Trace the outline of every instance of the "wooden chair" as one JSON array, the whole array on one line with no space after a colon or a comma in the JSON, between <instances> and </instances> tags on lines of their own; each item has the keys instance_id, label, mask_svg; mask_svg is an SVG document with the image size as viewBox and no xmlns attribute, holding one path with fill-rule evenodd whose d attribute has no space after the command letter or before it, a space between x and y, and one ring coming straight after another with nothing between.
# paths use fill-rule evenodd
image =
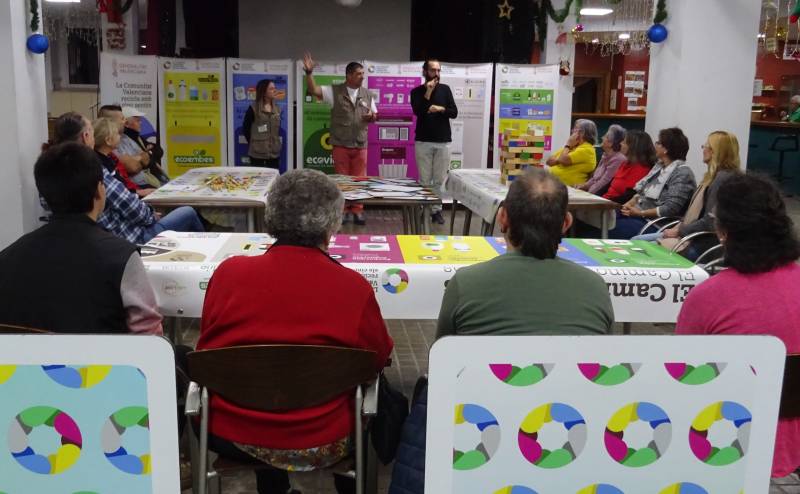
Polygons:
<instances>
[{"instance_id":1,"label":"wooden chair","mask_svg":"<svg viewBox=\"0 0 800 494\"><path fill-rule=\"evenodd\" d=\"M216 488L220 489L220 478L227 473L243 469L254 469L264 464L259 462L244 464L221 458L208 468L208 455L209 393L214 393L239 406L261 411L286 410L305 408L321 404L345 393L353 392L356 413L355 422L356 466L355 470L356 492L362 494L365 488L365 459L362 417L374 416L377 412L377 374L375 370L375 352L365 350L335 347L302 345L255 345L190 352L188 356L189 374L192 381L186 399L186 415L192 416L200 415L200 436L192 441L193 447L192 468L195 494L206 494L209 480L215 480ZM365 393L361 387L371 382Z\"/></svg>"},{"instance_id":2,"label":"wooden chair","mask_svg":"<svg viewBox=\"0 0 800 494\"><path fill-rule=\"evenodd\" d=\"M50 332L43 330L29 327L12 325L4 324L0 324L0 334L47 334Z\"/></svg>"},{"instance_id":3,"label":"wooden chair","mask_svg":"<svg viewBox=\"0 0 800 494\"><path fill-rule=\"evenodd\" d=\"M779 415L780 418L795 418L800 417L800 354L787 354L784 370L784 374Z\"/></svg>"}]
</instances>

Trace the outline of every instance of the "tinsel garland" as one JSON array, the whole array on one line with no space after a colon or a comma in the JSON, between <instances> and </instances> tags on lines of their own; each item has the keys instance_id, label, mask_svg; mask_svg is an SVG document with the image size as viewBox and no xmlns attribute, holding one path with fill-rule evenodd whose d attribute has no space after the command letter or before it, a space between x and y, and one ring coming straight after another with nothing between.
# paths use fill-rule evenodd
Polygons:
<instances>
[{"instance_id":1,"label":"tinsel garland","mask_svg":"<svg viewBox=\"0 0 800 494\"><path fill-rule=\"evenodd\" d=\"M39 7L38 0L30 0L30 11L31 15L30 28L32 32L37 32L39 28L40 19L39 12Z\"/></svg>"}]
</instances>

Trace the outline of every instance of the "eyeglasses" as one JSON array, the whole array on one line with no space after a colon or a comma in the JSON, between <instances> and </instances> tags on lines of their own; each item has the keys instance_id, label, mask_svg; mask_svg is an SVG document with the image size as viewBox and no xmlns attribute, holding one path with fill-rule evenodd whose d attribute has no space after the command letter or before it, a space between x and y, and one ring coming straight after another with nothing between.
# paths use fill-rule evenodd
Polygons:
<instances>
[{"instance_id":1,"label":"eyeglasses","mask_svg":"<svg viewBox=\"0 0 800 494\"><path fill-rule=\"evenodd\" d=\"M708 144L702 144L701 147L703 149L711 149L711 146Z\"/></svg>"}]
</instances>

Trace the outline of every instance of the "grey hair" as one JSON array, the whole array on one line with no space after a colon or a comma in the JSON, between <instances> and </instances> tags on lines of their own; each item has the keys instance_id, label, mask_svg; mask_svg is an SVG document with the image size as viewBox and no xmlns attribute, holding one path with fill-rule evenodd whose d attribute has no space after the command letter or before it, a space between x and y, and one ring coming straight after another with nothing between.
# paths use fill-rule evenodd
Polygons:
<instances>
[{"instance_id":1,"label":"grey hair","mask_svg":"<svg viewBox=\"0 0 800 494\"><path fill-rule=\"evenodd\" d=\"M327 244L329 237L341 226L344 197L336 184L322 172L309 169L291 170L277 178L270 189L266 209L266 232L282 242L310 247Z\"/></svg>"},{"instance_id":2,"label":"grey hair","mask_svg":"<svg viewBox=\"0 0 800 494\"><path fill-rule=\"evenodd\" d=\"M795 95L791 97L790 100L791 103L800 104L800 95Z\"/></svg>"},{"instance_id":3,"label":"grey hair","mask_svg":"<svg viewBox=\"0 0 800 494\"><path fill-rule=\"evenodd\" d=\"M595 123L591 120L585 119L579 119L575 121L574 127L580 130L583 135L583 140L593 145L597 143L597 127Z\"/></svg>"},{"instance_id":4,"label":"grey hair","mask_svg":"<svg viewBox=\"0 0 800 494\"><path fill-rule=\"evenodd\" d=\"M625 137L626 133L626 129L617 124L613 124L608 127L607 134L612 145L612 149L618 153L621 149L621 145Z\"/></svg>"}]
</instances>

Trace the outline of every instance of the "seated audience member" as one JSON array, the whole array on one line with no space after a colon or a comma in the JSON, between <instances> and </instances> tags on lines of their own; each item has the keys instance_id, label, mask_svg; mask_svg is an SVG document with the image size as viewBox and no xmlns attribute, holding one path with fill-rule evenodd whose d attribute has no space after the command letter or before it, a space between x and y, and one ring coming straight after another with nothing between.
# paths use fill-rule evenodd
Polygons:
<instances>
[{"instance_id":1,"label":"seated audience member","mask_svg":"<svg viewBox=\"0 0 800 494\"><path fill-rule=\"evenodd\" d=\"M95 222L104 208L106 195L101 167L92 150L78 143L68 143L52 146L39 157L34 168L36 187L53 212L51 220L45 225L19 239L0 253L0 323L24 326L62 333L127 333L162 334L161 317L157 310L156 300L135 245L102 230ZM91 140L89 133L84 135L88 144Z\"/></svg>"},{"instance_id":2,"label":"seated audience member","mask_svg":"<svg viewBox=\"0 0 800 494\"><path fill-rule=\"evenodd\" d=\"M684 237L693 233L714 230L714 222L712 214L716 203L717 192L721 184L730 177L740 173L740 164L738 140L734 134L723 131L715 131L709 135L706 142L703 146L703 160L708 169L701 183L692 197L685 215L679 224L660 233L648 233L633 238L643 240L656 241L666 248L672 249ZM686 243L679 253L691 260L695 260L704 252L716 244L716 239L710 236L701 236Z\"/></svg>"},{"instance_id":3,"label":"seated audience member","mask_svg":"<svg viewBox=\"0 0 800 494\"><path fill-rule=\"evenodd\" d=\"M642 178L648 174L657 161L656 152L650 136L645 132L637 130L632 130L627 133L622 145L622 153L626 156L626 160L618 169L610 183L607 191L603 193L602 197L621 204L627 202L634 194L633 188Z\"/></svg>"},{"instance_id":4,"label":"seated audience member","mask_svg":"<svg viewBox=\"0 0 800 494\"><path fill-rule=\"evenodd\" d=\"M676 327L676 334L762 334L776 336L782 340L789 354L800 354L800 267L796 262L800 256L800 245L779 190L772 182L763 177L735 174L719 185L715 210L717 234L725 249L724 257L727 268L692 289L681 308ZM800 466L800 418L779 419L773 463L772 477L787 476Z\"/></svg>"},{"instance_id":5,"label":"seated audience member","mask_svg":"<svg viewBox=\"0 0 800 494\"><path fill-rule=\"evenodd\" d=\"M98 224L104 229L117 236L136 244L143 244L165 230L196 232L203 232L204 228L199 217L193 208L186 206L175 209L159 220L153 210L136 195L128 191L112 172L101 166L106 194L106 207L97 220ZM93 128L91 122L78 114L71 112L61 116L56 122L54 132L56 136L64 142L73 140L91 148L95 145ZM75 131L79 124L80 130Z\"/></svg>"},{"instance_id":6,"label":"seated audience member","mask_svg":"<svg viewBox=\"0 0 800 494\"><path fill-rule=\"evenodd\" d=\"M118 126L120 135L122 135L125 124L125 118L121 106L116 105L104 105L99 108L98 113L98 118L108 118L115 122ZM125 168L131 177L141 172L144 167L144 162L147 158L146 153L138 153L140 154L118 156L120 162Z\"/></svg>"},{"instance_id":7,"label":"seated audience member","mask_svg":"<svg viewBox=\"0 0 800 494\"><path fill-rule=\"evenodd\" d=\"M555 334L604 334L610 331L613 321L613 312L606 284L600 276L585 268L556 256L560 240L572 223L572 215L567 211L568 199L566 187L542 169L534 169L512 181L506 200L498 211L497 219L507 244L508 252L489 261L459 269L447 284L439 317L437 337L455 334L464 335L486 334L499 335Z\"/></svg>"},{"instance_id":8,"label":"seated audience member","mask_svg":"<svg viewBox=\"0 0 800 494\"><path fill-rule=\"evenodd\" d=\"M603 195L607 189L618 168L626 159L625 155L621 152L621 148L626 132L622 126L614 124L609 127L607 132L602 139L601 144L603 151L600 161L591 177L586 183L575 186L578 188L596 195Z\"/></svg>"},{"instance_id":9,"label":"seated audience member","mask_svg":"<svg viewBox=\"0 0 800 494\"><path fill-rule=\"evenodd\" d=\"M664 216L680 216L685 212L690 199L696 188L696 182L692 169L684 162L689 148L688 140L680 128L670 128L659 131L659 140L654 144L658 161L648 174L634 186L635 195L617 213L615 228L609 231L608 236L613 239L628 239L637 235L649 220Z\"/></svg>"},{"instance_id":10,"label":"seated audience member","mask_svg":"<svg viewBox=\"0 0 800 494\"><path fill-rule=\"evenodd\" d=\"M152 187L157 188L169 181L169 177L164 173L158 162L163 156L163 150L156 144L144 141L141 136L141 118L146 115L132 107L127 106L122 108L122 113L124 120L124 127L122 136L116 152L118 156L130 156L139 158L143 167L142 171L132 176L132 180L141 187Z\"/></svg>"},{"instance_id":11,"label":"seated audience member","mask_svg":"<svg viewBox=\"0 0 800 494\"><path fill-rule=\"evenodd\" d=\"M95 136L95 150L104 168L115 175L115 176L126 188L126 189L140 197L144 197L156 189L150 188L141 188L135 183L131 179L127 170L119 160L114 151L115 151L120 141L120 136L117 123L108 118L102 117L93 122Z\"/></svg>"},{"instance_id":12,"label":"seated audience member","mask_svg":"<svg viewBox=\"0 0 800 494\"><path fill-rule=\"evenodd\" d=\"M380 371L385 365L393 346L371 286L361 275L341 265L326 254L329 240L341 225L344 199L336 184L321 172L310 170L295 170L280 176L269 191L266 215L266 230L278 240L263 256L235 257L222 262L210 280L204 303L198 350L257 344L291 344L330 345L377 351L374 370ZM350 396L343 395L321 405L305 409L276 412L259 412L245 409L218 397L212 397L209 446L220 454L235 459L258 459L271 466L256 472L259 494L287 492L290 487L286 470L311 470L331 465L342 459L351 448L354 419ZM336 477L337 491L346 493L355 487L351 480Z\"/></svg>"},{"instance_id":13,"label":"seated audience member","mask_svg":"<svg viewBox=\"0 0 800 494\"><path fill-rule=\"evenodd\" d=\"M459 269L447 284L438 321L437 338L450 335L586 335L610 333L614 318L609 294L604 280L592 271L556 256L563 233L571 227L572 217L567 210L568 196L566 186L552 175L541 169L532 169L512 182L505 200L498 212L497 219L507 244L508 252L489 261ZM411 412L404 426L393 470L389 494L424 494L424 483L427 382L421 378L415 391Z\"/></svg>"},{"instance_id":14,"label":"seated audience member","mask_svg":"<svg viewBox=\"0 0 800 494\"><path fill-rule=\"evenodd\" d=\"M575 123L571 133L564 148L557 154L551 155L546 162L549 167L549 171L555 175L565 184L571 186L585 183L596 167L597 161L594 145L597 138L597 128L593 121L579 118Z\"/></svg>"}]
</instances>

